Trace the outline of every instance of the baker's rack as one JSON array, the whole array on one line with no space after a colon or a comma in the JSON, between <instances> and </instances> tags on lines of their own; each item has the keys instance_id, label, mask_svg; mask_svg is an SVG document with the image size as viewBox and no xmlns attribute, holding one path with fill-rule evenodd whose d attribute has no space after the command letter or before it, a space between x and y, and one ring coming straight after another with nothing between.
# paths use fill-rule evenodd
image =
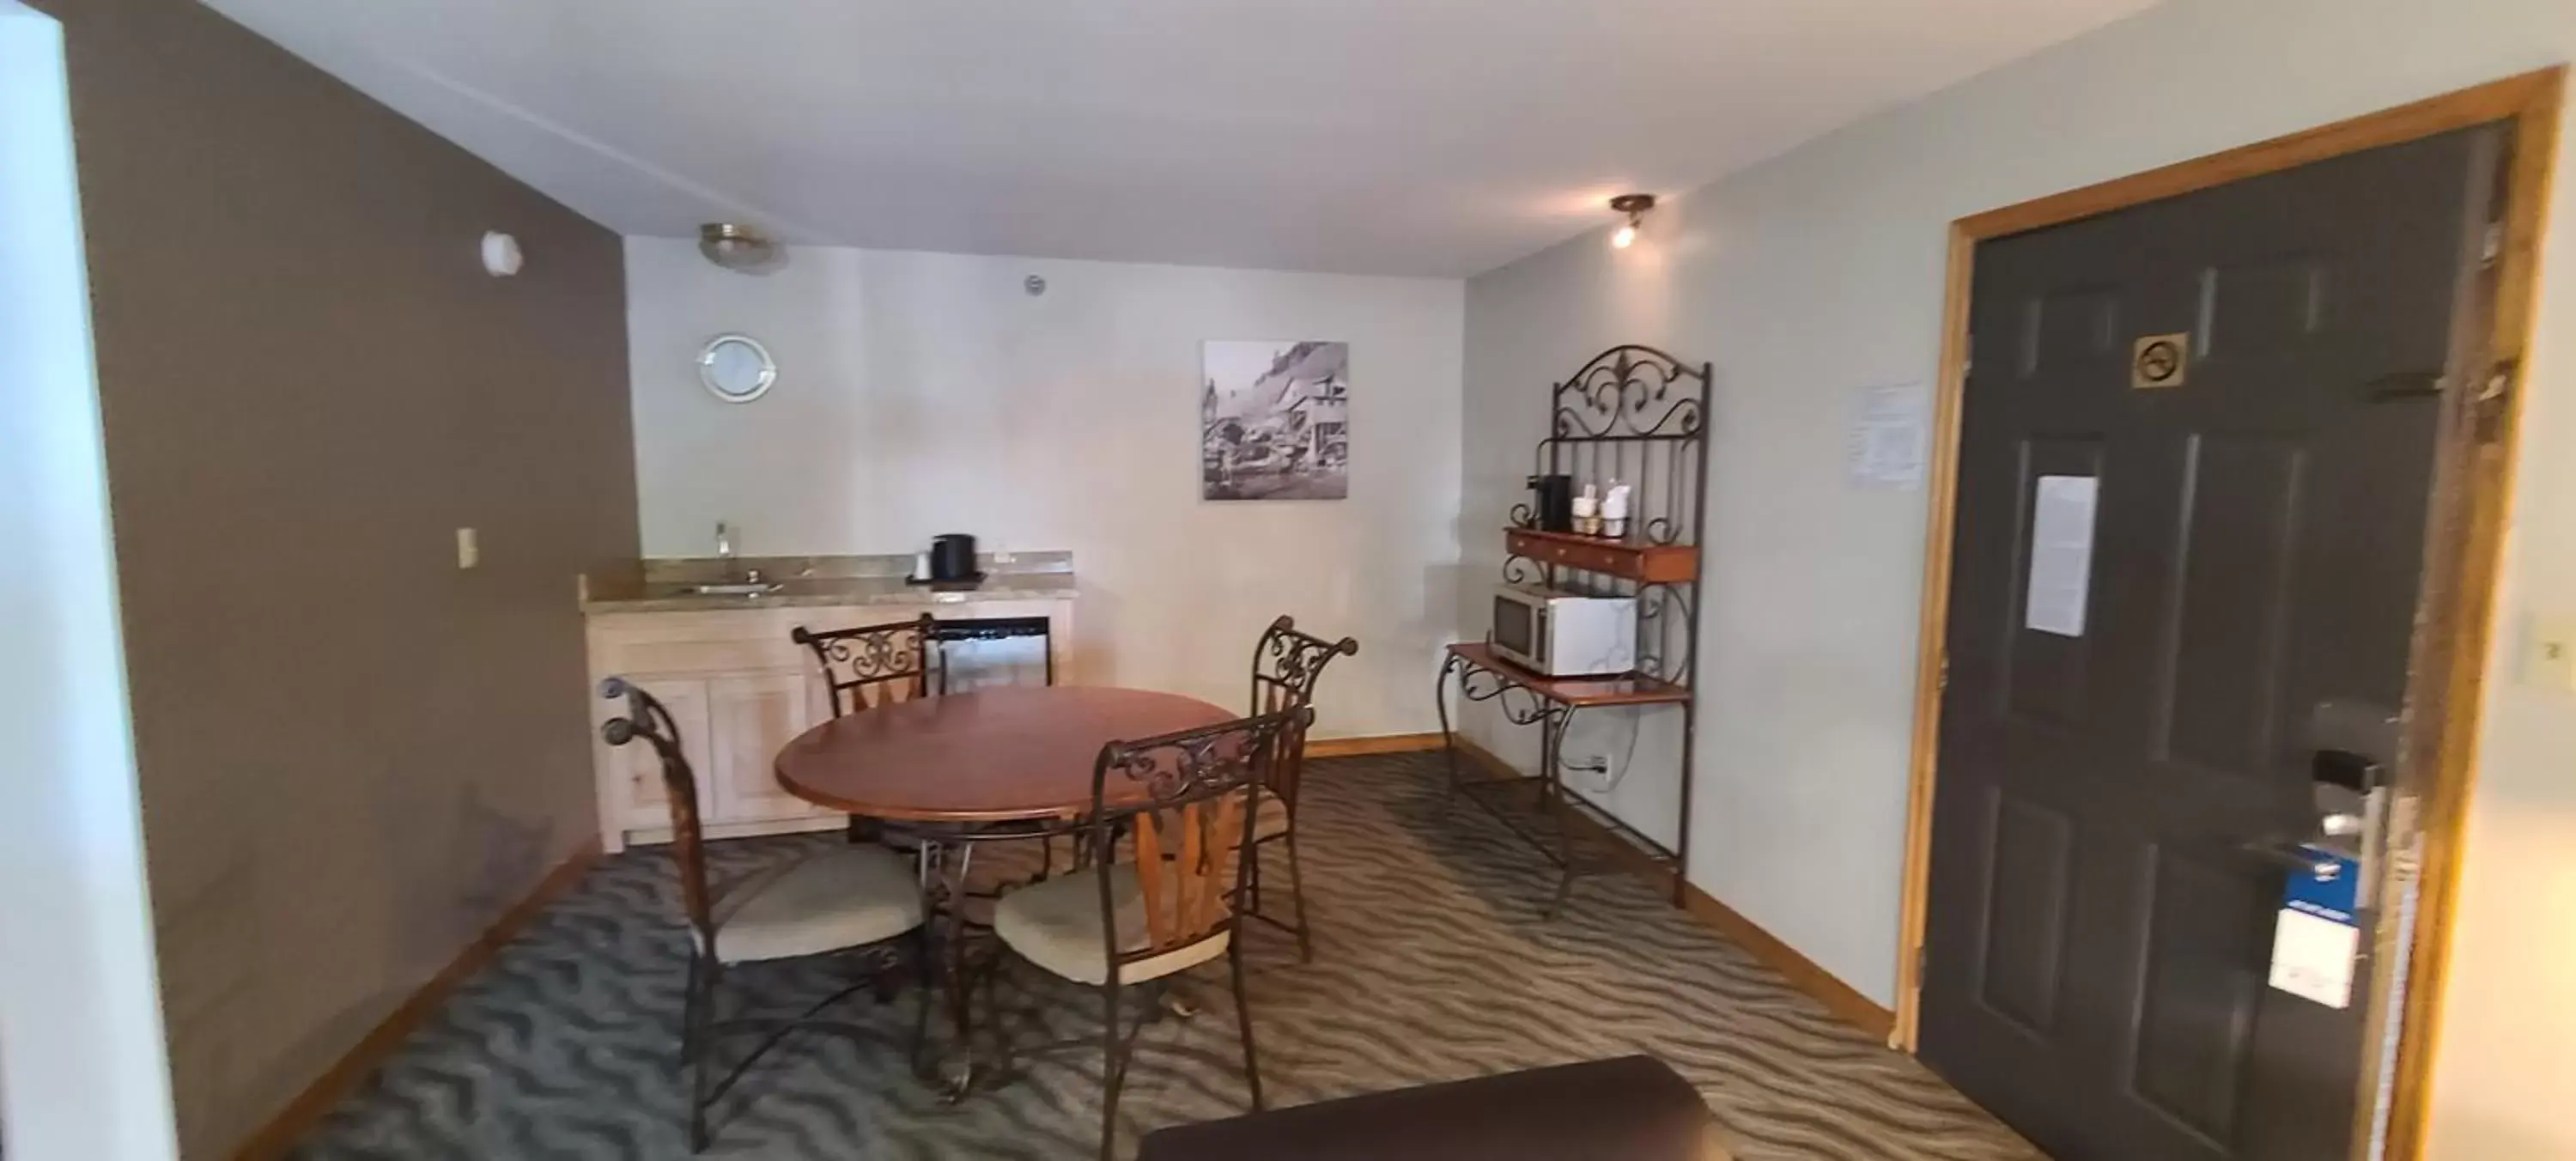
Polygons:
<instances>
[{"instance_id":1,"label":"baker's rack","mask_svg":"<svg viewBox=\"0 0 2576 1161\"><path fill-rule=\"evenodd\" d=\"M1630 484L1629 529L1617 539L1544 529L1531 505L1517 505L1505 529L1504 582L1588 595L1632 595L1639 601L1635 668L1630 674L1554 679L1500 658L1485 641L1449 645L1435 685L1452 795L1474 800L1561 870L1550 914L1565 903L1577 877L1620 867L1616 852L1595 852L1601 835L1669 873L1672 902L1683 903L1690 835L1696 709L1693 691L1707 479L1705 433L1712 364L1688 364L1654 347L1626 344L1604 350L1550 390L1550 432L1535 448L1535 473L1571 475L1577 483ZM1664 846L1563 785L1561 743L1574 716L1587 708L1676 706L1682 716L1676 843ZM1461 776L1447 693L1454 673L1462 702L1493 702L1508 722L1540 728L1541 771L1533 778L1470 778Z\"/></svg>"}]
</instances>

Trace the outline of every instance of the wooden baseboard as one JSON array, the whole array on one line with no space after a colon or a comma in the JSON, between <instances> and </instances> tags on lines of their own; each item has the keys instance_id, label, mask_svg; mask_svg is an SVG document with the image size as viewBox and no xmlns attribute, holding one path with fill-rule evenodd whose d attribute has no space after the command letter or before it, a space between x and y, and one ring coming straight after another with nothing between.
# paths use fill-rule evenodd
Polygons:
<instances>
[{"instance_id":1,"label":"wooden baseboard","mask_svg":"<svg viewBox=\"0 0 2576 1161\"><path fill-rule=\"evenodd\" d=\"M1441 748L1442 734L1426 733L1340 738L1311 738L1306 742L1305 755L1310 758L1323 758L1426 751Z\"/></svg>"},{"instance_id":2,"label":"wooden baseboard","mask_svg":"<svg viewBox=\"0 0 2576 1161\"><path fill-rule=\"evenodd\" d=\"M524 898L499 917L449 963L401 1003L334 1064L249 1137L232 1153L233 1161L271 1161L284 1156L420 1026L455 988L486 966L544 906L571 886L601 856L599 841L594 836L547 874Z\"/></svg>"},{"instance_id":3,"label":"wooden baseboard","mask_svg":"<svg viewBox=\"0 0 2576 1161\"><path fill-rule=\"evenodd\" d=\"M1886 1043L1894 1026L1894 1011L1873 1001L1766 930L1693 885L1685 884L1685 909L1744 948L1839 1017L1861 1029L1875 1041Z\"/></svg>"},{"instance_id":4,"label":"wooden baseboard","mask_svg":"<svg viewBox=\"0 0 2576 1161\"><path fill-rule=\"evenodd\" d=\"M1894 1012L1874 1002L1772 934L1687 881L1683 885L1684 909L1782 975L1789 983L1822 1003L1828 1010L1884 1043L1894 1027ZM1661 886L1669 881L1669 869L1650 860L1646 853L1579 812L1569 811L1564 817L1593 832L1589 837L1606 846L1638 873ZM1460 737L1458 751L1496 778L1526 778L1525 774L1473 742Z\"/></svg>"}]
</instances>

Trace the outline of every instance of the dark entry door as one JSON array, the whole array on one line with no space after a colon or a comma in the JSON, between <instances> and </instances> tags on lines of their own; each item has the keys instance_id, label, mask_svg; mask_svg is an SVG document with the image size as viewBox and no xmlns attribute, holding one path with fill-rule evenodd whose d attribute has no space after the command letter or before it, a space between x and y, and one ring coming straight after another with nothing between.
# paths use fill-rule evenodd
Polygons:
<instances>
[{"instance_id":1,"label":"dark entry door","mask_svg":"<svg viewBox=\"0 0 2576 1161\"><path fill-rule=\"evenodd\" d=\"M2314 776L2392 760L2423 558L2439 411L2456 314L2472 306L2498 139L2484 128L2376 150L1981 245L1976 253L1935 812L1920 1051L1934 1068L2060 1159L2341 1159L2352 1134L2369 964L2357 963L2352 1004L2340 1010L2266 985L2285 872L2270 851L2319 833Z\"/></svg>"}]
</instances>

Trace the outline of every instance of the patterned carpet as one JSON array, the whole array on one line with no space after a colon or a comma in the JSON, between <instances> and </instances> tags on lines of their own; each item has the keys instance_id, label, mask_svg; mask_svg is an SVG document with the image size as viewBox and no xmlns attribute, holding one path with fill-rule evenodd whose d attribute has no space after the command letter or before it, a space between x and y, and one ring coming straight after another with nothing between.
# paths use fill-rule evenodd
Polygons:
<instances>
[{"instance_id":1,"label":"patterned carpet","mask_svg":"<svg viewBox=\"0 0 2576 1161\"><path fill-rule=\"evenodd\" d=\"M2031 1148L1922 1068L1839 1021L1750 957L1624 876L1586 879L1561 918L1535 917L1554 882L1546 866L1469 804L1445 809L1433 756L1404 755L1313 762L1301 824L1317 961L1299 964L1292 936L1255 925L1247 952L1263 1076L1272 1107L1546 1064L1648 1051L1697 1084L1741 1158L2032 1158ZM685 1158L684 1095L674 1063L686 946L667 859L647 847L605 860L470 983L295 1154L304 1161L368 1158ZM1015 1082L949 1107L910 1075L902 1048L912 1007L878 1008L862 994L839 1013L887 1029L885 1041L808 1034L781 1044L714 1111L713 1158L1048 1158L1089 1156L1096 1142L1100 1060L1095 1050L1037 1058ZM1223 960L1189 972L1182 986L1205 1010L1147 1027L1121 1108L1123 1147L1160 1125L1234 1115L1246 1108ZM833 991L840 967L827 960L743 977L783 1007ZM819 836L717 843L718 878L839 839ZM1090 992L1015 1000L1008 984L1003 1000L1044 1009L1060 1035L1099 1027Z\"/></svg>"}]
</instances>

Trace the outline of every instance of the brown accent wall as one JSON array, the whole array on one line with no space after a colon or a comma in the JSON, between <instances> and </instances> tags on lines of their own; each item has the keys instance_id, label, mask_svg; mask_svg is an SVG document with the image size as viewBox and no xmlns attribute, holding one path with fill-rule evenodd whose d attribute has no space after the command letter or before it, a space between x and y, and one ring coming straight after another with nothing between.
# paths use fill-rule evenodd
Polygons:
<instances>
[{"instance_id":1,"label":"brown accent wall","mask_svg":"<svg viewBox=\"0 0 2576 1161\"><path fill-rule=\"evenodd\" d=\"M593 831L577 574L638 555L620 239L189 0L32 0L65 24L162 985L184 1150L193 1159L223 1156ZM529 261L514 280L484 275L475 248L486 228L516 233ZM484 562L475 572L455 568L454 528L479 528Z\"/></svg>"}]
</instances>

